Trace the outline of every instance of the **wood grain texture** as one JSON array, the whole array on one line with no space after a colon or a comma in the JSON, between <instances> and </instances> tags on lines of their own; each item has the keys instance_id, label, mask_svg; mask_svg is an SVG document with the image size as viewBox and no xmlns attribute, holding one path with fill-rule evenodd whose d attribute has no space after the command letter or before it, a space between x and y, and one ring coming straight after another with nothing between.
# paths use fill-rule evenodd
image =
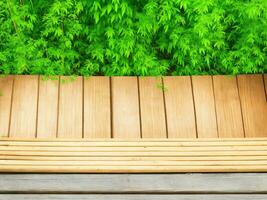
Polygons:
<instances>
[{"instance_id":1,"label":"wood grain texture","mask_svg":"<svg viewBox=\"0 0 267 200\"><path fill-rule=\"evenodd\" d=\"M216 114L215 107L214 99L213 86L212 77L210 76L193 76L192 79L192 83L193 91L195 106L196 117L197 129L197 134L199 138L205 138L209 137L214 138L218 137L217 128Z\"/></svg>"},{"instance_id":2,"label":"wood grain texture","mask_svg":"<svg viewBox=\"0 0 267 200\"><path fill-rule=\"evenodd\" d=\"M252 194L263 193L267 193L267 173L217 173L203 174L196 173L192 174L56 174L0 174L0 193L67 193L121 193L119 194L132 193L140 194L149 193L151 194L156 193L166 194L171 193L176 194L205 193L218 193L222 194L227 193Z\"/></svg>"},{"instance_id":3,"label":"wood grain texture","mask_svg":"<svg viewBox=\"0 0 267 200\"><path fill-rule=\"evenodd\" d=\"M77 77L73 80L70 80L69 77L61 77L60 81L60 91L59 102L58 125L58 137L61 138L82 138L83 136L83 111L82 113L83 105L83 78L81 77ZM63 82L63 81L67 81L68 82Z\"/></svg>"},{"instance_id":4,"label":"wood grain texture","mask_svg":"<svg viewBox=\"0 0 267 200\"><path fill-rule=\"evenodd\" d=\"M213 199L220 200L266 200L267 196L266 194L252 194L254 195L240 194L199 194L183 195L171 194L167 195L157 194L144 194L140 195L136 194L127 194L123 195L119 194L67 194L63 195L63 194L60 195L54 194L0 194L0 200L37 200L35 199L42 200L104 200L108 199L113 200L215 200Z\"/></svg>"},{"instance_id":5,"label":"wood grain texture","mask_svg":"<svg viewBox=\"0 0 267 200\"><path fill-rule=\"evenodd\" d=\"M162 85L162 81L161 77L156 78L154 77L140 77L139 80L140 102L141 117L142 131L142 138L165 138L167 137L166 128L166 124L165 113L163 93L162 88L160 88Z\"/></svg>"},{"instance_id":6,"label":"wood grain texture","mask_svg":"<svg viewBox=\"0 0 267 200\"><path fill-rule=\"evenodd\" d=\"M37 137L40 138L53 138L57 137L57 130L58 110L58 101L59 93L58 95L59 87L59 77L54 77L52 78L56 80L44 80L44 77L40 77L39 84L39 89L38 108L37 129Z\"/></svg>"},{"instance_id":7,"label":"wood grain texture","mask_svg":"<svg viewBox=\"0 0 267 200\"><path fill-rule=\"evenodd\" d=\"M32 76L18 75L20 76L15 76L14 83L13 96L11 116L10 133L10 137L17 137L34 138L36 135L36 122L37 110L38 88L38 82L39 76Z\"/></svg>"},{"instance_id":8,"label":"wood grain texture","mask_svg":"<svg viewBox=\"0 0 267 200\"><path fill-rule=\"evenodd\" d=\"M262 75L239 75L238 78L238 83L242 108L243 117L245 133L246 137L267 137L267 128L266 124L267 120L267 106L266 97L264 89L264 83Z\"/></svg>"},{"instance_id":9,"label":"wood grain texture","mask_svg":"<svg viewBox=\"0 0 267 200\"><path fill-rule=\"evenodd\" d=\"M85 78L84 83L84 138L111 138L111 122L110 87L110 81L109 77L92 77L88 78Z\"/></svg>"},{"instance_id":10,"label":"wood grain texture","mask_svg":"<svg viewBox=\"0 0 267 200\"><path fill-rule=\"evenodd\" d=\"M267 120L266 89L264 83L267 75L242 75L237 78L233 76L213 76L214 96L213 100L212 79L208 76L200 76L186 77L164 77L163 84L154 77L139 78L135 77L114 77L110 79L106 77L92 77L84 81L81 76L72 81L66 81L70 77L61 77L67 84L54 81L38 81L38 76L15 76L13 89L11 79L1 81L0 85L7 96L0 97L0 134L7 137L9 131L11 137L25 137L32 138L36 136L40 138L50 138L58 136L64 138L80 138L84 136L88 138L127 138L131 139L146 138L197 138L220 137L226 137L239 138L244 137L244 126L248 137L265 137L267 133L267 126L263 123ZM216 134L216 126L215 113L217 118L218 130ZM14 90L14 95L10 96ZM83 89L83 80L85 84Z\"/></svg>"},{"instance_id":11,"label":"wood grain texture","mask_svg":"<svg viewBox=\"0 0 267 200\"><path fill-rule=\"evenodd\" d=\"M87 141L83 140L75 142L68 141L62 142L51 141L51 143L47 143L40 141L25 142L21 141L3 140L0 143L0 172L27 172L80 173L143 173L162 172L160 173L179 172L267 172L267 144L266 140L258 141L251 140L235 143L235 141L201 141L187 142L183 141L149 142L135 141L131 142L121 141L112 141L113 145L110 145L111 141Z\"/></svg>"},{"instance_id":12,"label":"wood grain texture","mask_svg":"<svg viewBox=\"0 0 267 200\"><path fill-rule=\"evenodd\" d=\"M0 77L0 137L8 137L9 131L10 114L11 108L12 93L13 83L13 76L8 76L4 77Z\"/></svg>"},{"instance_id":13,"label":"wood grain texture","mask_svg":"<svg viewBox=\"0 0 267 200\"><path fill-rule=\"evenodd\" d=\"M195 117L193 99L192 94L192 90L190 77L183 76L185 77L179 76L181 77L164 77L163 82L166 89L165 96L166 108L168 135L169 138L196 138L196 130Z\"/></svg>"},{"instance_id":14,"label":"wood grain texture","mask_svg":"<svg viewBox=\"0 0 267 200\"><path fill-rule=\"evenodd\" d=\"M138 86L137 77L112 77L112 110L113 126L112 124L113 132L113 138L141 138L140 127L140 118L139 107Z\"/></svg>"},{"instance_id":15,"label":"wood grain texture","mask_svg":"<svg viewBox=\"0 0 267 200\"><path fill-rule=\"evenodd\" d=\"M66 157L62 156L44 156L40 157L36 156L25 156L10 155L6 156L0 156L0 159L13 160L19 160L46 161L59 161L63 163L65 161L84 161L91 162L91 161L95 163L97 161L113 161L109 163L115 163L114 161L120 161L122 163L121 161L126 161L124 162L130 161L132 162L136 160L141 161L157 161L155 162L164 161L187 161L194 160L198 162L210 160L208 161L249 161L262 161L267 160L267 156L251 156L243 155L232 157L234 156L208 156L204 157L190 156L186 157L180 156L170 156L162 157L164 156L152 157L147 157L149 158L143 157L137 158L133 156L122 157L118 157L102 156L97 158L93 157L75 156L70 156Z\"/></svg>"},{"instance_id":16,"label":"wood grain texture","mask_svg":"<svg viewBox=\"0 0 267 200\"><path fill-rule=\"evenodd\" d=\"M218 75L213 77L214 86L215 102L216 106L217 120L219 137L222 138L228 137L232 138L239 137L244 137L243 123L242 118L242 114L239 97L238 89L236 80L236 76L222 76Z\"/></svg>"},{"instance_id":17,"label":"wood grain texture","mask_svg":"<svg viewBox=\"0 0 267 200\"><path fill-rule=\"evenodd\" d=\"M266 97L266 102L267 100L267 74L262 75L264 76L265 89Z\"/></svg>"}]
</instances>

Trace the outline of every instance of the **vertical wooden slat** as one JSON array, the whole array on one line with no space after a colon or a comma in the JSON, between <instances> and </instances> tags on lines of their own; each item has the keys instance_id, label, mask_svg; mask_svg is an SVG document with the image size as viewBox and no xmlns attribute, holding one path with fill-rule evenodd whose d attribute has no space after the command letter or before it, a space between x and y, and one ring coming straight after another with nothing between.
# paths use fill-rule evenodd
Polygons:
<instances>
[{"instance_id":1,"label":"vertical wooden slat","mask_svg":"<svg viewBox=\"0 0 267 200\"><path fill-rule=\"evenodd\" d=\"M238 83L242 108L243 117L245 133L245 137L267 137L267 124L266 126L267 118L267 106L263 80L262 75L239 75L238 78Z\"/></svg>"},{"instance_id":2,"label":"vertical wooden slat","mask_svg":"<svg viewBox=\"0 0 267 200\"><path fill-rule=\"evenodd\" d=\"M216 110L217 115L218 131L220 138L233 137L233 138L244 137L244 133L243 126L241 109L237 85L236 78L235 76L213 76Z\"/></svg>"},{"instance_id":3,"label":"vertical wooden slat","mask_svg":"<svg viewBox=\"0 0 267 200\"><path fill-rule=\"evenodd\" d=\"M113 130L113 138L140 138L140 118L139 109L138 86L137 77L112 77L112 106L113 126L112 124Z\"/></svg>"},{"instance_id":4,"label":"vertical wooden slat","mask_svg":"<svg viewBox=\"0 0 267 200\"><path fill-rule=\"evenodd\" d=\"M39 84L39 88L38 109L37 130L37 137L40 138L53 138L57 136L57 127L58 107L58 97L59 77L54 77L54 79L52 80L43 80L43 77L40 77Z\"/></svg>"},{"instance_id":5,"label":"vertical wooden slat","mask_svg":"<svg viewBox=\"0 0 267 200\"><path fill-rule=\"evenodd\" d=\"M193 96L194 94L195 107L196 115L197 129L198 137L201 138L214 138L218 137L217 130L216 114L214 100L213 85L211 76L193 76L192 78Z\"/></svg>"},{"instance_id":6,"label":"vertical wooden slat","mask_svg":"<svg viewBox=\"0 0 267 200\"><path fill-rule=\"evenodd\" d=\"M264 74L264 78L265 86L266 100L267 102L267 74Z\"/></svg>"},{"instance_id":7,"label":"vertical wooden slat","mask_svg":"<svg viewBox=\"0 0 267 200\"><path fill-rule=\"evenodd\" d=\"M142 137L145 138L165 138L167 137L166 130L166 125L164 105L163 90L165 88L159 88L162 87L162 80L161 78L149 77L143 77L139 79L140 101L141 117Z\"/></svg>"},{"instance_id":8,"label":"vertical wooden slat","mask_svg":"<svg viewBox=\"0 0 267 200\"><path fill-rule=\"evenodd\" d=\"M38 86L38 76L28 76L22 75L20 76L15 76L14 84L13 97L11 117L10 132L10 137L20 137L34 138L36 134L36 124L37 108Z\"/></svg>"},{"instance_id":9,"label":"vertical wooden slat","mask_svg":"<svg viewBox=\"0 0 267 200\"><path fill-rule=\"evenodd\" d=\"M165 95L166 109L167 120L168 132L168 138L196 138L196 128L194 111L194 107L192 93L191 81L189 76L181 76L179 77L164 77L163 79L164 85L166 89Z\"/></svg>"},{"instance_id":10,"label":"vertical wooden slat","mask_svg":"<svg viewBox=\"0 0 267 200\"><path fill-rule=\"evenodd\" d=\"M70 77L60 77L60 87L59 102L58 125L58 137L61 138L82 138L83 134L83 111L82 113L83 105L83 78L81 77L77 77L73 80L70 81Z\"/></svg>"},{"instance_id":11,"label":"vertical wooden slat","mask_svg":"<svg viewBox=\"0 0 267 200\"><path fill-rule=\"evenodd\" d=\"M84 79L84 138L111 138L111 114L110 109L111 111L110 102L110 81L109 77L90 77Z\"/></svg>"},{"instance_id":12,"label":"vertical wooden slat","mask_svg":"<svg viewBox=\"0 0 267 200\"><path fill-rule=\"evenodd\" d=\"M12 97L13 79L15 77L11 76L7 76L5 77L0 77L0 137L8 137L9 125L10 118L11 102Z\"/></svg>"}]
</instances>

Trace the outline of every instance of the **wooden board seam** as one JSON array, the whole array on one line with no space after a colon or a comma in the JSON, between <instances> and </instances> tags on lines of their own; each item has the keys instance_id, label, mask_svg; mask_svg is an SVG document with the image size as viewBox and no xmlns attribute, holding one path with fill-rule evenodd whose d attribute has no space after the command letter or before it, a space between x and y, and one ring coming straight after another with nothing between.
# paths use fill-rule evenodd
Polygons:
<instances>
[{"instance_id":1,"label":"wooden board seam","mask_svg":"<svg viewBox=\"0 0 267 200\"><path fill-rule=\"evenodd\" d=\"M192 80L192 76L190 76L191 91L192 98L193 104L193 108L194 114L195 124L196 138L199 138L198 129L197 121L196 112L196 108L195 101L194 90L193 92L194 88L193 82Z\"/></svg>"},{"instance_id":2,"label":"wooden board seam","mask_svg":"<svg viewBox=\"0 0 267 200\"><path fill-rule=\"evenodd\" d=\"M11 122L12 112L13 100L14 86L15 79L13 75L12 87L11 98L10 111L9 118L8 133L8 137L10 137L10 132Z\"/></svg>"},{"instance_id":3,"label":"wooden board seam","mask_svg":"<svg viewBox=\"0 0 267 200\"><path fill-rule=\"evenodd\" d=\"M214 103L215 117L217 132L217 136L219 139L219 133L218 122L217 115L216 100L215 94L214 81L214 76L211 76L212 83L212 87L213 95Z\"/></svg>"},{"instance_id":4,"label":"wooden board seam","mask_svg":"<svg viewBox=\"0 0 267 200\"><path fill-rule=\"evenodd\" d=\"M138 103L139 107L138 105L139 109L138 107L139 111L139 120L140 128L139 126L140 130L140 138L143 138L142 123L142 118L141 109L141 105L140 101L141 103L140 96L140 77L137 77L137 85L138 99Z\"/></svg>"},{"instance_id":5,"label":"wooden board seam","mask_svg":"<svg viewBox=\"0 0 267 200\"><path fill-rule=\"evenodd\" d=\"M242 119L241 117L243 130L244 136L245 137L246 137L246 133L247 134L245 129L244 120L243 110L241 102L240 91L239 86L239 82L237 77L235 77L236 82L237 84L237 88L239 101L241 113Z\"/></svg>"}]
</instances>

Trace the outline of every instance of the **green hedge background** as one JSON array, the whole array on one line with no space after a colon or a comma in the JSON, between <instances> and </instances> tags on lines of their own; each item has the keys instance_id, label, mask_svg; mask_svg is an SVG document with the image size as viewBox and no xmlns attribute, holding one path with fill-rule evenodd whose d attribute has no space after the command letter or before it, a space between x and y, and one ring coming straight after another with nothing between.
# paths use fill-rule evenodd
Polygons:
<instances>
[{"instance_id":1,"label":"green hedge background","mask_svg":"<svg viewBox=\"0 0 267 200\"><path fill-rule=\"evenodd\" d=\"M267 71L267 0L261 0L21 0L17 1L9 0L1 0L0 5L0 74L35 74L58 75L176 75L212 74L262 73Z\"/></svg>"}]
</instances>

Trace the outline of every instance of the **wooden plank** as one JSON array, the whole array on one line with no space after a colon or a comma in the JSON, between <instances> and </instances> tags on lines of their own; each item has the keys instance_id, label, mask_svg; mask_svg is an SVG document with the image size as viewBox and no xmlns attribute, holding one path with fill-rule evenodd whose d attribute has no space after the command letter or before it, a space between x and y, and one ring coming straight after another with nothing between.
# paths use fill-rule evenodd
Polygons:
<instances>
[{"instance_id":1,"label":"wooden plank","mask_svg":"<svg viewBox=\"0 0 267 200\"><path fill-rule=\"evenodd\" d=\"M191 82L189 77L183 76L185 77L179 76L181 77L164 77L163 80L164 86L166 89L165 95L166 107L167 124L168 130L168 138L196 138L196 126L195 121L194 106L193 102Z\"/></svg>"},{"instance_id":2,"label":"wooden plank","mask_svg":"<svg viewBox=\"0 0 267 200\"><path fill-rule=\"evenodd\" d=\"M110 81L109 77L88 77L90 78L85 78L84 83L84 138L111 138L111 122L110 99Z\"/></svg>"},{"instance_id":3,"label":"wooden plank","mask_svg":"<svg viewBox=\"0 0 267 200\"><path fill-rule=\"evenodd\" d=\"M104 200L108 199L113 200L152 200L150 199L157 200L215 200L213 199L220 200L266 200L267 196L266 194L255 194L251 195L243 194L199 194L183 195L171 194L167 195L151 194L144 194L140 195L134 194L127 194L123 195L119 194L93 194L95 195L87 194L64 194L59 195L57 194L2 194L0 196L0 200L13 200L17 199L32 200L61 200Z\"/></svg>"},{"instance_id":4,"label":"wooden plank","mask_svg":"<svg viewBox=\"0 0 267 200\"><path fill-rule=\"evenodd\" d=\"M232 150L228 150L234 147L229 147L225 150L217 149L194 148L190 149L191 148L186 148L182 150L168 150L167 148L162 150L149 150L145 151L138 149L125 149L116 151L112 150L101 150L94 148L89 150L83 149L78 152L79 148L73 148L73 151L55 150L37 151L39 150L32 151L26 150L22 150L19 152L15 150L9 149L11 150L1 150L0 153L2 157L9 156L27 156L31 157L36 156L55 156L59 157L66 156L74 157L75 156L94 157L98 156L99 157L136 157L136 159L143 157L151 156L156 157L180 157L185 156L192 157L203 156L201 157L216 156L231 156L231 154L234 156L266 156L266 148L257 150L255 150L256 147L252 149L245 150L241 147L237 147Z\"/></svg>"},{"instance_id":5,"label":"wooden plank","mask_svg":"<svg viewBox=\"0 0 267 200\"><path fill-rule=\"evenodd\" d=\"M160 88L162 85L162 81L161 77L156 78L154 77L140 77L139 80L140 101L141 119L142 134L142 138L165 138L167 137L166 128L166 124L165 113L163 93L162 88Z\"/></svg>"},{"instance_id":6,"label":"wooden plank","mask_svg":"<svg viewBox=\"0 0 267 200\"><path fill-rule=\"evenodd\" d=\"M142 161L187 161L194 160L199 162L200 161L214 160L215 161L262 161L267 160L267 156L246 156L248 155L242 156L210 156L204 157L190 156L186 157L180 156L172 156L167 157L162 156L152 157L143 157L137 158L133 156L121 157L113 157L109 156L95 157L73 156L63 157L65 156L44 156L40 157L34 156L23 156L10 155L6 156L0 156L0 159L9 160L25 160L30 161L28 160L39 161L133 161L135 160Z\"/></svg>"},{"instance_id":7,"label":"wooden plank","mask_svg":"<svg viewBox=\"0 0 267 200\"><path fill-rule=\"evenodd\" d=\"M241 146L237 145L212 146L206 145L208 146L187 146L183 147L179 146L180 147L174 146L152 146L154 145L149 146L145 145L141 146L123 146L119 144L116 146L89 146L91 145L81 147L77 145L78 146L37 146L39 145L33 146L26 146L6 145L0 146L0 150L8 152L13 151L34 151L39 152L44 151L48 152L52 151L59 152L88 152L88 154L91 152L106 152L110 153L119 151L122 152L161 152L159 151L166 152L182 152L211 151L251 151L249 150L262 151L267 150L267 146L259 145L250 145L246 146L246 145Z\"/></svg>"},{"instance_id":8,"label":"wooden plank","mask_svg":"<svg viewBox=\"0 0 267 200\"><path fill-rule=\"evenodd\" d=\"M239 75L238 78L238 83L240 95L243 117L245 133L245 137L267 137L267 128L266 124L267 120L267 105L265 93L264 88L264 83L262 75Z\"/></svg>"},{"instance_id":9,"label":"wooden plank","mask_svg":"<svg viewBox=\"0 0 267 200\"><path fill-rule=\"evenodd\" d=\"M225 193L254 194L267 192L267 173L223 173L217 174L213 173L207 174L201 174L196 173L192 174L56 174L0 174L0 192L3 193L81 193L118 193L122 194L129 193L141 194L148 193L175 194L206 193L217 193L221 194Z\"/></svg>"},{"instance_id":10,"label":"wooden plank","mask_svg":"<svg viewBox=\"0 0 267 200\"><path fill-rule=\"evenodd\" d=\"M1 150L0 153L2 157L9 156L58 156L56 157L68 156L72 157L76 156L83 157L81 156L88 157L97 157L95 156L102 157L136 157L136 159L149 156L156 157L180 157L185 156L192 157L203 156L201 157L216 156L266 156L266 149L260 150L255 151L254 149L250 150L243 150L245 149L237 150L213 150L215 151L207 150L203 150L200 152L196 151L201 149L201 148L192 150L172 151L135 151L125 150L120 152L116 151L99 151L95 150L89 151L69 151L71 152L65 151L20 151L20 152L9 150ZM80 172L74 169L76 168L72 168L72 172ZM46 171L45 166L42 167L45 168L41 171ZM186 170L190 173L190 168ZM61 169L57 169L60 173ZM167 169L163 171L167 173ZM111 171L113 170L111 165ZM150 170L153 171L152 167ZM222 171L224 171L223 169L222 167ZM78 165L77 168L78 170Z\"/></svg>"},{"instance_id":11,"label":"wooden plank","mask_svg":"<svg viewBox=\"0 0 267 200\"><path fill-rule=\"evenodd\" d=\"M213 86L212 77L210 76L192 76L192 83L193 91L195 106L196 117L197 127L197 133L199 138L205 138L209 137L214 138L218 137L217 128L216 114L215 107L214 99Z\"/></svg>"},{"instance_id":12,"label":"wooden plank","mask_svg":"<svg viewBox=\"0 0 267 200\"><path fill-rule=\"evenodd\" d=\"M45 171L45 167L68 167L74 169L78 169L82 167L90 169L92 167L96 168L96 167L105 167L112 170L111 166L116 167L122 167L131 169L134 167L152 168L151 169L152 172L156 166L156 168L161 167L171 168L186 167L206 167L204 166L210 167L217 166L216 167L221 167L222 170L225 165L226 170L228 166L234 167L236 166L242 168L251 167L255 166L256 167L261 167L266 169L267 161L265 160L261 160L255 161L257 160L233 161L200 161L185 161L180 160L178 161L167 161L169 160L164 161L160 160L152 161L138 161L134 159L133 160L119 161L114 160L108 161L107 160L101 161L91 161L93 160L85 161L76 161L72 160L66 161L36 160L0 160L1 167L0 168L8 166L16 167L18 168L22 166L28 166L28 168L38 167ZM57 168L56 172L61 172L61 170Z\"/></svg>"},{"instance_id":13,"label":"wooden plank","mask_svg":"<svg viewBox=\"0 0 267 200\"><path fill-rule=\"evenodd\" d=\"M26 138L25 139L11 138L1 138L0 145L13 146L115 146L119 145L128 147L129 146L159 146L157 147L164 146L170 147L173 146L179 147L190 146L206 146L204 145L216 146L239 145L239 146L246 145L250 146L259 145L267 145L266 138L241 138L209 139L211 138L203 139L163 139L162 141L157 139L139 139L135 140L123 139L94 139L90 140L82 139L75 139L73 140L61 138L62 139L52 139L54 138L49 139L41 138L31 140Z\"/></svg>"},{"instance_id":14,"label":"wooden plank","mask_svg":"<svg viewBox=\"0 0 267 200\"><path fill-rule=\"evenodd\" d=\"M113 138L141 138L140 127L139 101L138 92L138 83L136 77L112 77L112 105L112 116L113 122L112 126L113 130Z\"/></svg>"},{"instance_id":15,"label":"wooden plank","mask_svg":"<svg viewBox=\"0 0 267 200\"><path fill-rule=\"evenodd\" d=\"M13 76L7 76L3 77L0 77L0 137L8 137L10 117L11 105L12 96L13 80L14 79Z\"/></svg>"},{"instance_id":16,"label":"wooden plank","mask_svg":"<svg viewBox=\"0 0 267 200\"><path fill-rule=\"evenodd\" d=\"M237 141L241 142L252 141L266 141L266 137L250 138L196 138L167 138L128 138L122 139L124 138L100 139L86 139L68 138L58 138L54 139L54 138L49 139L45 138L32 138L34 139L28 138L10 138L2 137L4 138L0 138L0 141L8 141L21 142L19 141L26 142L76 142L89 142L87 141L96 142L108 142L112 144L112 142L161 142L159 143L171 141L172 142L201 142L206 141L210 142L213 141L219 142L224 141Z\"/></svg>"},{"instance_id":17,"label":"wooden plank","mask_svg":"<svg viewBox=\"0 0 267 200\"><path fill-rule=\"evenodd\" d=\"M267 74L262 75L264 76L265 88L266 98L266 102L267 100Z\"/></svg>"},{"instance_id":18,"label":"wooden plank","mask_svg":"<svg viewBox=\"0 0 267 200\"><path fill-rule=\"evenodd\" d=\"M228 138L244 137L244 132L243 127L241 107L240 104L237 84L236 77L232 76L222 76L218 75L213 77L214 87L215 100L217 117L218 129L219 137L223 138L230 137Z\"/></svg>"},{"instance_id":19,"label":"wooden plank","mask_svg":"<svg viewBox=\"0 0 267 200\"><path fill-rule=\"evenodd\" d=\"M14 82L14 86L12 106L11 116L10 133L10 137L23 137L34 138L36 135L36 123L37 109L38 87L38 82L39 76L29 76L22 75L20 76L15 76Z\"/></svg>"},{"instance_id":20,"label":"wooden plank","mask_svg":"<svg viewBox=\"0 0 267 200\"><path fill-rule=\"evenodd\" d=\"M57 129L58 109L58 99L59 81L59 77L53 77L53 79L48 80L44 80L44 77L40 77L39 84L39 88L38 109L37 130L37 138L55 138L57 135Z\"/></svg>"},{"instance_id":21,"label":"wooden plank","mask_svg":"<svg viewBox=\"0 0 267 200\"><path fill-rule=\"evenodd\" d=\"M83 136L83 111L82 113L83 107L83 78L81 77L75 77L75 79L70 81L70 77L60 77L60 87L59 102L58 125L58 137L61 138L82 138Z\"/></svg>"}]
</instances>

